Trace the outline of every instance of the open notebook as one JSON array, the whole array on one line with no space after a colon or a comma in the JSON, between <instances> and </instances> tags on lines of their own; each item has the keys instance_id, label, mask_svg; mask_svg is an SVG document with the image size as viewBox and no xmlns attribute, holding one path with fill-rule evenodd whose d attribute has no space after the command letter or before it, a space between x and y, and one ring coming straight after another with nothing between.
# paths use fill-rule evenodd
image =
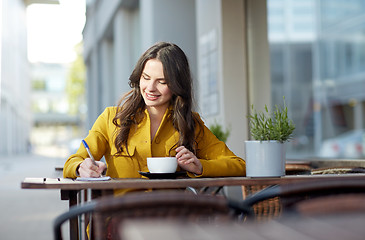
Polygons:
<instances>
[{"instance_id":1,"label":"open notebook","mask_svg":"<svg viewBox=\"0 0 365 240\"><path fill-rule=\"evenodd\" d=\"M104 176L106 177L92 178L88 178L78 177L77 176L76 181L106 181L111 179L111 177L109 176Z\"/></svg>"}]
</instances>

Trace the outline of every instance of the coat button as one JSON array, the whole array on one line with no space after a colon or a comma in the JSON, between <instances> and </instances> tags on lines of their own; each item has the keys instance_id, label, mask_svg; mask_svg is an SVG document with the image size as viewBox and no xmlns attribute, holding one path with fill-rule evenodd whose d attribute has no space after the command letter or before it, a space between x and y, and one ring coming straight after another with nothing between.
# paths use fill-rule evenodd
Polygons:
<instances>
[{"instance_id":1,"label":"coat button","mask_svg":"<svg viewBox=\"0 0 365 240\"><path fill-rule=\"evenodd\" d=\"M158 144L160 143L160 140L157 136L155 139L155 143Z\"/></svg>"}]
</instances>

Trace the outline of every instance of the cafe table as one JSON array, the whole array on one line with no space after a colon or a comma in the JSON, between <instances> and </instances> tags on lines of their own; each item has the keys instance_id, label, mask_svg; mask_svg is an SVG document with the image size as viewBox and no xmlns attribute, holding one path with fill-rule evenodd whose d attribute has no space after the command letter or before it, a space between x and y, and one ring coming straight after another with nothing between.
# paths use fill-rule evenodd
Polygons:
<instances>
[{"instance_id":1,"label":"cafe table","mask_svg":"<svg viewBox=\"0 0 365 240\"><path fill-rule=\"evenodd\" d=\"M193 178L171 179L148 179L144 178L132 179L112 179L108 181L77 181L73 179L61 178L25 178L21 183L21 189L59 189L61 193L61 200L69 200L69 207L71 207L78 204L77 197L79 191L90 189L94 197L101 197L104 195L112 194L114 189L185 189L189 187L196 188L227 186L241 186L270 185L292 183L306 181L328 181L346 179L358 180L365 179L365 174L328 174L324 175L287 175L280 177L264 177L260 178L256 177L228 177L206 178ZM78 239L78 220L72 220L70 223L70 235L71 239Z\"/></svg>"},{"instance_id":2,"label":"cafe table","mask_svg":"<svg viewBox=\"0 0 365 240\"><path fill-rule=\"evenodd\" d=\"M346 214L319 216L284 216L278 219L263 222L225 223L217 225L206 223L196 223L167 220L129 220L121 223L119 227L119 234L123 240L159 240L164 239L187 240L195 239L204 240L280 240L292 239L299 240L342 240L346 239L357 240L363 240L365 235L365 213L344 213Z\"/></svg>"}]
</instances>

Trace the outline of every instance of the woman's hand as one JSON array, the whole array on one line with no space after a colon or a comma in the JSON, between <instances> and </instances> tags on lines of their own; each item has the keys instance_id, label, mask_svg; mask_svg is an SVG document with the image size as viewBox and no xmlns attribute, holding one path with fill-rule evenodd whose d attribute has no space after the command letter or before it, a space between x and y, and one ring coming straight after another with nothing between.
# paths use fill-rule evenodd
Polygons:
<instances>
[{"instance_id":1,"label":"woman's hand","mask_svg":"<svg viewBox=\"0 0 365 240\"><path fill-rule=\"evenodd\" d=\"M202 165L200 161L193 153L183 146L179 146L176 150L177 153L176 156L178 163L179 166L183 169L190 172L195 174L198 175L202 174L203 169Z\"/></svg>"},{"instance_id":2,"label":"woman's hand","mask_svg":"<svg viewBox=\"0 0 365 240\"><path fill-rule=\"evenodd\" d=\"M79 166L78 171L80 177L96 177L94 178L100 177L103 171L107 168L105 163L100 161L96 161L96 163L98 166L99 167L95 166L90 158L86 158Z\"/></svg>"}]
</instances>

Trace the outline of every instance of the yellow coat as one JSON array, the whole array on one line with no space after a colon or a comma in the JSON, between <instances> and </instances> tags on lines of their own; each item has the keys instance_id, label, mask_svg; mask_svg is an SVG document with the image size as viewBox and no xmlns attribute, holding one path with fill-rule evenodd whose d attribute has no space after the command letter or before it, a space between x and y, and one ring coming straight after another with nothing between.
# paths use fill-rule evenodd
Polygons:
<instances>
[{"instance_id":1,"label":"yellow coat","mask_svg":"<svg viewBox=\"0 0 365 240\"><path fill-rule=\"evenodd\" d=\"M128 143L128 150L130 157L124 148L122 155L114 156L117 151L114 145L114 140L116 136L116 127L112 121L116 113L117 107L108 107L97 119L85 140L89 146L95 160L100 160L104 155L107 165L107 175L113 178L142 178L138 171L148 172L146 158L151 157L175 156L175 147L169 154L169 150L178 142L179 134L174 128L172 124L172 120L167 117L167 110L153 140L151 140L150 133L150 119L147 110L145 110L145 116L141 123L135 128L131 127ZM201 161L203 168L203 172L200 176L207 177L230 176L245 176L245 162L230 151L224 142L218 140L210 130L204 125L203 134L197 141L198 145L196 156ZM63 175L66 178L76 178L76 167L89 155L81 143L77 152L69 157L64 166ZM189 174L190 177L198 177L193 174ZM202 130L197 128L197 132ZM203 123L201 119L198 120Z\"/></svg>"}]
</instances>

